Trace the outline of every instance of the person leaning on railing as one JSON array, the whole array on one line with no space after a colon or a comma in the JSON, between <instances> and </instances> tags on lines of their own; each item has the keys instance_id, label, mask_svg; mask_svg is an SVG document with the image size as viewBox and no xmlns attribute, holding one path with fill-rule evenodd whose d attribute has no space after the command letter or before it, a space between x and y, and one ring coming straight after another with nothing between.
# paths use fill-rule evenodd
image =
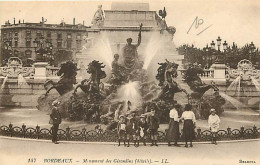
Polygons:
<instances>
[{"instance_id":1,"label":"person leaning on railing","mask_svg":"<svg viewBox=\"0 0 260 165\"><path fill-rule=\"evenodd\" d=\"M61 124L61 116L60 111L59 113L57 106L61 103L57 101L54 101L52 104L52 111L50 115L50 119L49 123L54 125L52 126L51 130L52 128L52 142L56 144L58 144L57 139L57 133L59 128L59 124Z\"/></svg>"}]
</instances>

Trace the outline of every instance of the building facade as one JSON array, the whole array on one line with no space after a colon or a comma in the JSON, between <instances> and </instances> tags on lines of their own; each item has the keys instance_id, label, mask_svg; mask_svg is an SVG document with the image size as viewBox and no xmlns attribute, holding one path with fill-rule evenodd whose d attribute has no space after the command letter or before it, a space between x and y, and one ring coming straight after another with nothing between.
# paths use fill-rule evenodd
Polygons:
<instances>
[{"instance_id":1,"label":"building facade","mask_svg":"<svg viewBox=\"0 0 260 165\"><path fill-rule=\"evenodd\" d=\"M8 58L13 56L21 58L24 62L26 59L30 59L34 61L53 61L61 55L74 57L77 51L81 50L83 41L88 35L87 30L86 32L87 27L81 24L76 25L75 24L67 24L63 22L60 24L45 24L44 19L39 23L19 23L12 23L6 22L6 24L1 26L1 46L2 44L1 53L1 61L3 65Z\"/></svg>"},{"instance_id":2,"label":"building facade","mask_svg":"<svg viewBox=\"0 0 260 165\"><path fill-rule=\"evenodd\" d=\"M91 60L99 60L103 62L107 65L106 69L111 69L111 65L114 53L122 54L121 50L125 46L127 38L133 38L133 44L137 43L138 34L140 28L140 24L142 24L142 40L141 44L138 48L138 52L140 59L144 61L146 68L144 69L153 69L155 73L157 67L153 67L159 62L163 62L167 59L181 64L183 57L176 52L176 48L172 41L176 29L167 25L164 19L166 17L160 17L156 11L150 11L148 3L125 3L113 2L111 6L111 10L102 10L102 5L99 5L97 10L94 14L91 26L77 25L74 23L70 25L64 23L58 24L46 24L43 18L40 23L15 23L11 24L8 22L2 26L1 31L2 35L1 39L2 49L2 57L1 62L11 56L16 56L22 59L31 59L35 61L53 61L57 63L69 59L68 56L72 57L78 64L86 67Z\"/></svg>"}]
</instances>

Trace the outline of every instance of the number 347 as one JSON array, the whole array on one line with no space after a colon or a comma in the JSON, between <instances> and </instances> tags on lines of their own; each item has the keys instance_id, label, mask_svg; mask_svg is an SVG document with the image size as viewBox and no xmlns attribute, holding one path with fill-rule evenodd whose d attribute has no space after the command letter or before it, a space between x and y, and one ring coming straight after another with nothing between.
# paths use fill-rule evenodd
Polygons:
<instances>
[{"instance_id":1,"label":"number 347","mask_svg":"<svg viewBox=\"0 0 260 165\"><path fill-rule=\"evenodd\" d=\"M28 163L35 163L36 162L36 158L29 158L28 161Z\"/></svg>"}]
</instances>

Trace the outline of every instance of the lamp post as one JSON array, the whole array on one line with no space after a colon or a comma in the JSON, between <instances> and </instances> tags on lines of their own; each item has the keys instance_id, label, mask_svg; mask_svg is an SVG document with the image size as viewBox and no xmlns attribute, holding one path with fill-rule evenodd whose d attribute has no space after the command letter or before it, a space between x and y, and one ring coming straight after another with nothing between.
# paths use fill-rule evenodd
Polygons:
<instances>
[{"instance_id":1,"label":"lamp post","mask_svg":"<svg viewBox=\"0 0 260 165\"><path fill-rule=\"evenodd\" d=\"M224 56L224 62L226 65L226 53L228 44L227 44L225 40L223 44Z\"/></svg>"},{"instance_id":2,"label":"lamp post","mask_svg":"<svg viewBox=\"0 0 260 165\"><path fill-rule=\"evenodd\" d=\"M218 51L220 51L221 41L221 39L218 35L217 41Z\"/></svg>"},{"instance_id":3,"label":"lamp post","mask_svg":"<svg viewBox=\"0 0 260 165\"><path fill-rule=\"evenodd\" d=\"M224 41L223 45L224 59L223 61L223 57L221 55L222 53L220 49L221 45L221 43L222 39L219 37L215 40L217 41L217 45L218 49L216 53L215 51L216 55L216 58L214 58L216 63L224 63L222 62L226 63L226 56L225 58L226 54L227 47L228 45L226 41ZM211 46L212 54L214 53L215 47L215 43L216 42L212 41Z\"/></svg>"},{"instance_id":4,"label":"lamp post","mask_svg":"<svg viewBox=\"0 0 260 165\"><path fill-rule=\"evenodd\" d=\"M249 46L249 61L253 62L252 61L252 57L254 53L256 48L253 42L251 42L251 44Z\"/></svg>"},{"instance_id":5,"label":"lamp post","mask_svg":"<svg viewBox=\"0 0 260 165\"><path fill-rule=\"evenodd\" d=\"M38 38L35 38L34 42L33 40L36 56L36 61L41 62L48 62L50 63L53 58L52 52L53 48L53 46L51 42L46 42L46 47L44 47L44 38L42 35Z\"/></svg>"},{"instance_id":6,"label":"lamp post","mask_svg":"<svg viewBox=\"0 0 260 165\"><path fill-rule=\"evenodd\" d=\"M206 47L203 48L204 53L205 51L205 57L204 55L203 60L207 61L206 62L206 68L208 69L211 64L210 63L210 56L209 52L210 48L207 43Z\"/></svg>"}]
</instances>

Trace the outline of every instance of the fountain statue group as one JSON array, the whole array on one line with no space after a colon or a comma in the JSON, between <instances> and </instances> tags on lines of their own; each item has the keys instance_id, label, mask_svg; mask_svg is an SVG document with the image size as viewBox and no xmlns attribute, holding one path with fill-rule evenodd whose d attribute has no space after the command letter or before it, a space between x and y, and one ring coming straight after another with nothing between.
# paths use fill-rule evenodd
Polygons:
<instances>
[{"instance_id":1,"label":"fountain statue group","mask_svg":"<svg viewBox=\"0 0 260 165\"><path fill-rule=\"evenodd\" d=\"M194 110L199 117L206 118L206 114L208 114L211 107L217 109L219 114L223 111L222 106L225 103L222 98L218 93L218 89L213 85L208 85L203 83L198 75L203 72L203 69L196 65L190 65L184 75L185 81L193 92L189 93L184 89L182 89L176 81L177 75L178 64L167 60L159 65L158 72L155 78L159 81L158 85L155 81L148 81L147 71L143 67L143 63L139 58L137 48L141 43L141 39L142 23L139 30L137 45L132 45L132 38L127 38L127 43L123 48L122 55L115 54L112 64L112 70L107 82L100 81L107 77L106 73L102 69L106 66L100 62L95 60L89 63L86 72L90 74L90 78L84 80L73 89L73 84L76 84L77 67L74 63L69 61L61 65L58 75L61 76L59 82L48 81L44 84L47 91L45 96L40 97L38 101L39 105L38 108L42 109L49 106L53 100L57 100L61 101L60 108L63 116L71 120L83 120L91 122L102 122L109 125L108 129L113 127L121 114L125 115L131 113L138 115L145 114L149 115L151 108L156 109L162 120L166 120L170 109L174 104L178 104L174 97L175 93L182 92L186 95L189 102L194 105ZM213 99L203 99L204 93L211 88L215 90ZM51 89L56 89L60 96L47 95ZM122 57L122 62L120 63L119 57ZM77 91L80 87L81 91Z\"/></svg>"}]
</instances>

